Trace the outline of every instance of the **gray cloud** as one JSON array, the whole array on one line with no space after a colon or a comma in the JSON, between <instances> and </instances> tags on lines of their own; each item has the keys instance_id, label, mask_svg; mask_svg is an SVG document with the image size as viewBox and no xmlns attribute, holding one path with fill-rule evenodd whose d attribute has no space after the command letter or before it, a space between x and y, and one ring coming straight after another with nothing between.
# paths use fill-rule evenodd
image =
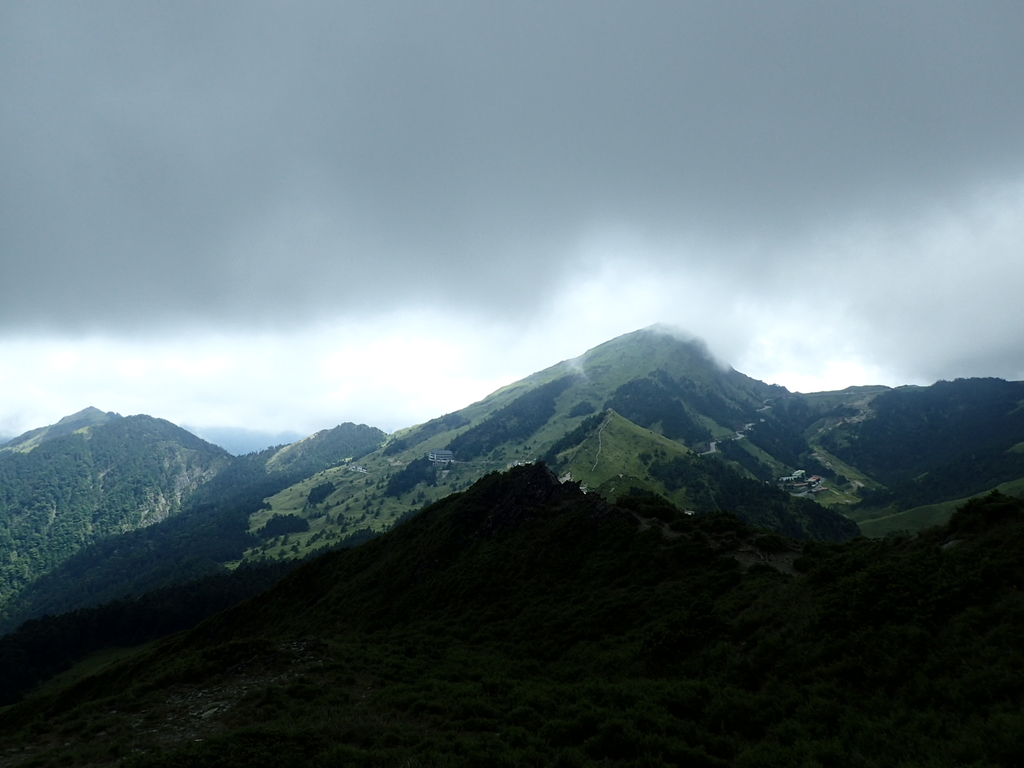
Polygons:
<instances>
[{"instance_id":1,"label":"gray cloud","mask_svg":"<svg viewBox=\"0 0 1024 768\"><path fill-rule=\"evenodd\" d=\"M752 376L806 390L860 383L920 383L972 374L1024 379L1024 105L1024 6L1015 1L815 3L435 2L63 2L11 0L0 9L0 433L37 427L90 404L124 413L147 412L187 423L307 431L350 419L393 429L457 408L513 380L624 332L663 321L706 339L713 354Z\"/></svg>"},{"instance_id":2,"label":"gray cloud","mask_svg":"<svg viewBox=\"0 0 1024 768\"><path fill-rule=\"evenodd\" d=\"M716 260L722 270L770 270L789 264L794 241L862 217L890 223L971 188L1020 178L1024 167L1024 48L1018 44L1024 9L1019 3L740 4L622 3L302 3L31 3L6 3L0 13L0 129L5 138L0 153L0 328L131 330L176 323L279 323L389 303L453 301L513 317L541 306L564 274L578 267L578 244L596 230L620 227L654 239L698 243L701 249L634 256L654 268Z\"/></svg>"}]
</instances>

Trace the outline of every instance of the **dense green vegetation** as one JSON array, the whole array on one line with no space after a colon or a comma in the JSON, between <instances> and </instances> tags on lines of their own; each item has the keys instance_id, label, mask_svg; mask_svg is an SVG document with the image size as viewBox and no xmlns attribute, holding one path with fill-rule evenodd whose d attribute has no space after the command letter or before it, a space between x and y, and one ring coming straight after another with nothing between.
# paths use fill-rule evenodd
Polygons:
<instances>
[{"instance_id":1,"label":"dense green vegetation","mask_svg":"<svg viewBox=\"0 0 1024 768\"><path fill-rule=\"evenodd\" d=\"M994 448L1005 450L1024 440L1024 383L979 378L941 381L930 387L904 387L881 394L872 401L873 418L863 420L849 429L832 433L824 443L830 451L860 468L886 485L907 481L939 466L947 466L977 452Z\"/></svg>"},{"instance_id":2,"label":"dense green vegetation","mask_svg":"<svg viewBox=\"0 0 1024 768\"><path fill-rule=\"evenodd\" d=\"M735 463L744 469L753 477L763 482L773 482L776 478L771 468L742 447L738 441L732 440L728 440L718 443L715 458L720 454L722 458Z\"/></svg>"},{"instance_id":3,"label":"dense green vegetation","mask_svg":"<svg viewBox=\"0 0 1024 768\"><path fill-rule=\"evenodd\" d=\"M790 537L840 541L855 537L859 529L852 521L823 508L809 499L795 498L771 484L744 477L719 462L692 454L674 457L670 460L652 460L650 467L651 475L660 481L670 491L685 489L689 507L699 512L728 510L747 523L769 529Z\"/></svg>"},{"instance_id":4,"label":"dense green vegetation","mask_svg":"<svg viewBox=\"0 0 1024 768\"><path fill-rule=\"evenodd\" d=\"M307 498L307 503L311 505L316 505L321 503L325 500L337 489L333 482L328 481L319 484L309 491Z\"/></svg>"},{"instance_id":5,"label":"dense green vegetation","mask_svg":"<svg viewBox=\"0 0 1024 768\"><path fill-rule=\"evenodd\" d=\"M800 431L790 421L774 418L757 421L746 434L747 438L755 445L788 467L808 469L805 465L809 451L809 444Z\"/></svg>"},{"instance_id":6,"label":"dense green vegetation","mask_svg":"<svg viewBox=\"0 0 1024 768\"><path fill-rule=\"evenodd\" d=\"M267 522L256 531L256 535L260 538L267 539L292 533L297 533L309 530L310 525L307 519L294 515L273 515Z\"/></svg>"},{"instance_id":7,"label":"dense green vegetation","mask_svg":"<svg viewBox=\"0 0 1024 768\"><path fill-rule=\"evenodd\" d=\"M8 531L8 539L0 543L0 553L8 553L7 573L17 573L0 618L0 632L9 631L26 619L73 610L195 579L224 570L224 564L236 561L258 540L249 531L249 515L265 506L266 498L312 474L381 443L385 433L362 425L344 424L283 449L274 448L237 458L162 420L142 416L120 419L81 433L49 440L27 453L0 453L0 495L0 535ZM153 495L169 485L190 492L174 496L165 518L133 531L124 521L142 518ZM39 565L35 572L26 570L25 541L34 545ZM197 475L207 455L216 460L199 485ZM191 488L180 481L181 473L193 469ZM90 537L75 533L77 521L93 532Z\"/></svg>"},{"instance_id":8,"label":"dense green vegetation","mask_svg":"<svg viewBox=\"0 0 1024 768\"><path fill-rule=\"evenodd\" d=\"M461 433L451 440L448 447L461 462L487 454L507 442L526 440L555 414L555 399L573 382L573 376L565 376L537 387L519 396L509 404L497 410L482 422Z\"/></svg>"},{"instance_id":9,"label":"dense green vegetation","mask_svg":"<svg viewBox=\"0 0 1024 768\"><path fill-rule=\"evenodd\" d=\"M571 408L569 410L567 414L569 418L575 418L592 414L598 409L588 400L584 400L579 402Z\"/></svg>"},{"instance_id":10,"label":"dense green vegetation","mask_svg":"<svg viewBox=\"0 0 1024 768\"><path fill-rule=\"evenodd\" d=\"M807 543L801 549L777 534L758 533L725 512L689 517L654 499L633 497L617 507L558 482L535 465L486 477L468 492L452 496L363 547L324 556L292 572L273 590L66 689L39 695L0 715L0 741L12 765L238 766L275 765L864 766L1014 765L1024 758L1024 654L1018 641L1024 625L1024 504L999 494L968 503L949 523L912 539L858 540L845 544Z\"/></svg>"},{"instance_id":11,"label":"dense green vegetation","mask_svg":"<svg viewBox=\"0 0 1024 768\"><path fill-rule=\"evenodd\" d=\"M165 421L143 415L115 419L68 434L55 430L30 451L0 451L0 625L10 614L11 600L28 585L66 561L83 548L107 536L118 535L173 517L187 504L198 487L229 465L231 458L226 452Z\"/></svg>"},{"instance_id":12,"label":"dense green vegetation","mask_svg":"<svg viewBox=\"0 0 1024 768\"><path fill-rule=\"evenodd\" d=\"M554 465L559 454L582 443L599 428L608 412L600 412L587 416L572 430L566 433L552 444L541 459L545 464Z\"/></svg>"},{"instance_id":13,"label":"dense green vegetation","mask_svg":"<svg viewBox=\"0 0 1024 768\"><path fill-rule=\"evenodd\" d=\"M930 471L922 476L897 483L888 488L862 491L861 508L891 508L895 510L905 510L977 494L1013 480L1024 478L1024 453L996 448L990 448L961 458L951 463L932 467Z\"/></svg>"},{"instance_id":14,"label":"dense green vegetation","mask_svg":"<svg viewBox=\"0 0 1024 768\"><path fill-rule=\"evenodd\" d=\"M109 647L132 647L196 625L199 621L271 587L287 572L298 565L298 560L254 565L245 565L233 571L212 574L196 581L164 587L134 598L129 596L96 607L79 609L58 615L29 620L10 633L0 637L0 677L4 682L0 692L0 706L15 702L40 682L66 669L92 652Z\"/></svg>"},{"instance_id":15,"label":"dense green vegetation","mask_svg":"<svg viewBox=\"0 0 1024 768\"><path fill-rule=\"evenodd\" d=\"M872 417L830 432L821 442L829 451L889 487L863 493L863 506L901 510L970 496L1024 476L1024 453L1012 449L1024 439L1024 382L1009 382L998 379L960 379L951 382L941 381L930 387L904 387L884 393L872 400Z\"/></svg>"},{"instance_id":16,"label":"dense green vegetation","mask_svg":"<svg viewBox=\"0 0 1024 768\"><path fill-rule=\"evenodd\" d=\"M687 406L681 395L690 394L683 391L681 383L675 381L660 371L648 377L631 380L618 388L605 403L604 408L614 410L637 425L648 428L658 425L662 434L669 438L691 445L705 443L711 439L711 432L703 426Z\"/></svg>"},{"instance_id":17,"label":"dense green vegetation","mask_svg":"<svg viewBox=\"0 0 1024 768\"><path fill-rule=\"evenodd\" d=\"M388 482L385 492L386 496L398 497L421 484L431 486L436 484L436 472L432 463L426 455L409 462L406 466L391 476Z\"/></svg>"}]
</instances>

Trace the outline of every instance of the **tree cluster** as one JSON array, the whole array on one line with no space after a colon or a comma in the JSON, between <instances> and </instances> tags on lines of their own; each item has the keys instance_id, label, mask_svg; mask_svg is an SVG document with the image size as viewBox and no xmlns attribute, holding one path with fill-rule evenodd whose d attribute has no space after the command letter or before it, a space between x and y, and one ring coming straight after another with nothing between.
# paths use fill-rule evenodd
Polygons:
<instances>
[{"instance_id":1,"label":"tree cluster","mask_svg":"<svg viewBox=\"0 0 1024 768\"><path fill-rule=\"evenodd\" d=\"M537 387L525 393L494 413L482 422L453 438L447 447L463 461L483 455L508 442L527 439L554 415L556 398L572 383L574 376L565 376Z\"/></svg>"},{"instance_id":2,"label":"tree cluster","mask_svg":"<svg viewBox=\"0 0 1024 768\"><path fill-rule=\"evenodd\" d=\"M646 428L660 427L660 432L670 439L681 441L690 446L708 442L711 437L710 431L702 425L686 404L683 398L687 393L681 390L679 385L666 375L653 375L645 378L634 379L620 386L604 404L604 409L612 409L639 426Z\"/></svg>"}]
</instances>

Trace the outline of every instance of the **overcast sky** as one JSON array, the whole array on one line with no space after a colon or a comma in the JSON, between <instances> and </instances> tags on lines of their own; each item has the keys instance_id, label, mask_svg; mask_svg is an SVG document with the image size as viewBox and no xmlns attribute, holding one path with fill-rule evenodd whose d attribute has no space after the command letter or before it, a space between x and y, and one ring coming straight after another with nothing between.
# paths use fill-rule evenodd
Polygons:
<instances>
[{"instance_id":1,"label":"overcast sky","mask_svg":"<svg viewBox=\"0 0 1024 768\"><path fill-rule=\"evenodd\" d=\"M750 376L805 392L868 383L928 383L965 375L1024 379L1024 10L1022 2L557 2L190 2L5 0L0 6L0 433L15 434L91 405L125 414L148 413L180 423L308 432L349 420L394 430L464 406L494 389L623 333L661 321L702 337L719 357Z\"/></svg>"}]
</instances>

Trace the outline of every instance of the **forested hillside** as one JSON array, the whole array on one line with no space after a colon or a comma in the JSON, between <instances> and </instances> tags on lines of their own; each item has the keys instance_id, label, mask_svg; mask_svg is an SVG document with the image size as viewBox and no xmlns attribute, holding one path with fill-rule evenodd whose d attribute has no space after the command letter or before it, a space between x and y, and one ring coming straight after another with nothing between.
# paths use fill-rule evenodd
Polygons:
<instances>
[{"instance_id":1,"label":"forested hillside","mask_svg":"<svg viewBox=\"0 0 1024 768\"><path fill-rule=\"evenodd\" d=\"M896 765L1012 766L1024 759L1024 656L1017 640L1024 629L1024 504L996 494L965 506L947 526L910 539L798 544L720 513L691 517L651 497L627 497L612 505L531 465L487 477L360 548L326 555L298 569L269 592L65 689L46 692L0 714L0 739L6 765L220 766L341 764L371 766L414 762L450 765L700 766L831 765L880 768Z\"/></svg>"},{"instance_id":2,"label":"forested hillside","mask_svg":"<svg viewBox=\"0 0 1024 768\"><path fill-rule=\"evenodd\" d=\"M0 623L10 616L10 600L28 585L66 561L84 547L108 537L150 526L177 515L197 489L232 463L230 455L166 421L146 416L115 418L67 433L56 430L24 451L24 443L16 441L16 450L0 450Z\"/></svg>"},{"instance_id":3,"label":"forested hillside","mask_svg":"<svg viewBox=\"0 0 1024 768\"><path fill-rule=\"evenodd\" d=\"M0 493L5 493L0 511L0 535L7 532L0 551L8 553L5 573L9 574L0 631L8 631L26 619L92 605L222 571L225 563L236 562L255 540L248 530L250 516L264 506L264 499L310 475L379 446L385 434L365 425L343 424L294 444L236 458L165 421L140 416L124 418L80 433L49 440L27 453L0 453ZM215 461L205 466L200 457L211 456Z\"/></svg>"},{"instance_id":4,"label":"forested hillside","mask_svg":"<svg viewBox=\"0 0 1024 768\"><path fill-rule=\"evenodd\" d=\"M298 565L298 560L243 566L233 571L217 571L194 580L177 581L138 596L126 595L94 607L77 609L26 621L15 630L0 637L0 707L16 702L35 687L98 651L133 647L194 626L206 618L270 588L287 572Z\"/></svg>"},{"instance_id":5,"label":"forested hillside","mask_svg":"<svg viewBox=\"0 0 1024 768\"><path fill-rule=\"evenodd\" d=\"M822 445L835 455L879 481L886 488L863 494L864 506L903 509L970 496L1024 476L1024 382L1009 382L998 379L962 379L954 381L941 381L930 387L904 387L881 394L871 402L872 416L832 431L822 438Z\"/></svg>"}]
</instances>

